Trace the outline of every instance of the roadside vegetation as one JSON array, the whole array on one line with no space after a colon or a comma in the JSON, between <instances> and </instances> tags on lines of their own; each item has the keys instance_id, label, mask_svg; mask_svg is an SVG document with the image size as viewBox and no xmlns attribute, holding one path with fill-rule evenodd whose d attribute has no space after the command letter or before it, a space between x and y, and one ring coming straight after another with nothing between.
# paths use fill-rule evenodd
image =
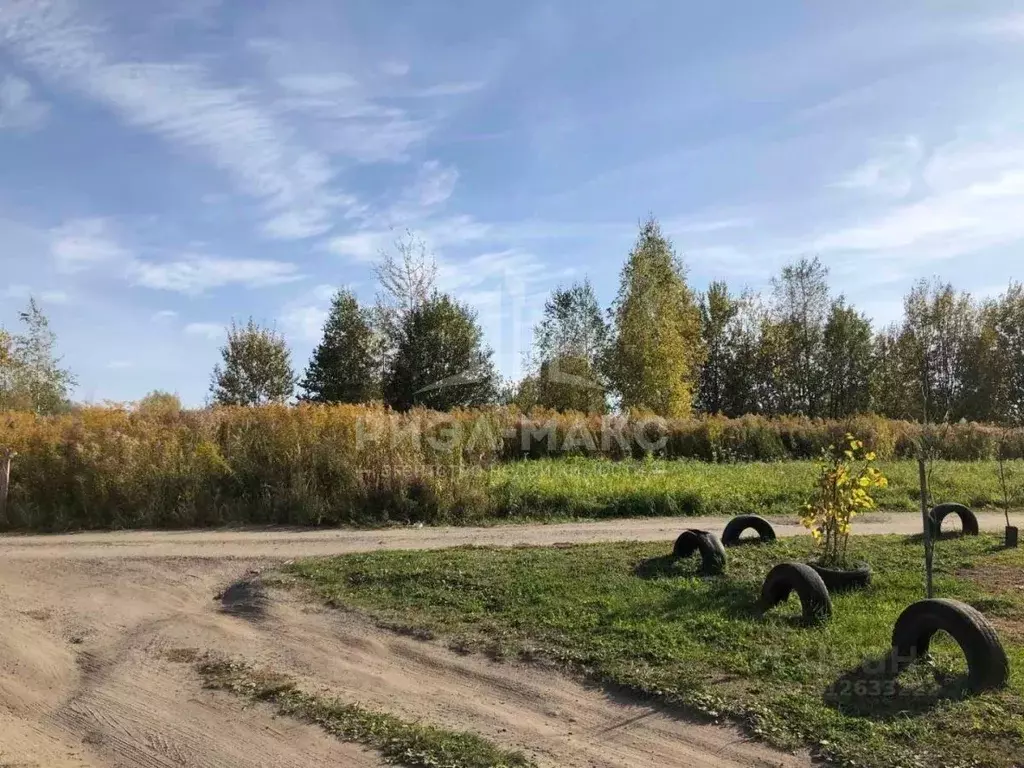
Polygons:
<instances>
[{"instance_id":1,"label":"roadside vegetation","mask_svg":"<svg viewBox=\"0 0 1024 768\"><path fill-rule=\"evenodd\" d=\"M185 412L164 396L152 398L137 409L91 408L58 417L11 412L0 424L1 442L15 451L6 513L0 511L0 529L36 531L267 524L375 526L412 523L459 524L626 516L758 513L796 516L815 480L812 460L780 460L740 462L657 459L608 459L566 455L509 461L513 446L531 443L538 424L555 423L561 447L572 437L573 414L523 417L511 408L445 414L417 409L401 416L378 406L232 407ZM921 430L909 423L863 418L854 423L748 417L666 422L666 454L679 457L712 455L718 445L746 445L755 457L757 445L789 446L781 455L812 457L851 430L877 453L890 485L877 494L882 509L916 509L917 475L912 462L892 459L900 454L898 435ZM974 425L951 426L942 445L950 454L970 446L969 461L935 460L931 477L933 499L985 507L1002 503L997 462L979 458L995 447L1000 431ZM1019 454L1005 463L1011 506L1024 506L1024 463ZM642 425L640 417L615 426L628 434ZM577 431L602 422L581 417Z\"/></svg>"},{"instance_id":2,"label":"roadside vegetation","mask_svg":"<svg viewBox=\"0 0 1024 768\"><path fill-rule=\"evenodd\" d=\"M937 547L935 580L937 596L960 599L983 611L997 627L1011 663L1009 688L971 698L965 694L965 658L945 634L934 642L932 660L916 664L896 680L875 681L860 674L861 662L878 659L888 650L894 621L905 607L924 596L920 541L891 537L853 537L850 558L868 560L876 570L873 584L864 591L835 595L832 621L814 629L802 625L796 599L758 619L754 612L763 577L776 562L808 560L814 550L810 537L731 549L725 578L697 577L698 561L671 559L666 545L625 543L564 548L464 549L429 552L394 552L301 561L286 567L280 579L335 607L362 611L386 627L433 637L457 649L560 664L569 672L708 719L737 721L758 737L783 748L811 747L813 754L845 766L988 766L1008 768L1024 762L1024 594L1019 587L1024 552L1002 549L996 537L945 539Z\"/></svg>"},{"instance_id":3,"label":"roadside vegetation","mask_svg":"<svg viewBox=\"0 0 1024 768\"><path fill-rule=\"evenodd\" d=\"M412 768L534 768L535 764L519 752L504 750L476 734L451 731L419 723L408 722L389 714L303 691L284 675L239 662L208 658L198 663L197 667L206 687L227 692L273 706L278 714L314 724L341 741L361 744L378 751L387 763Z\"/></svg>"}]
</instances>

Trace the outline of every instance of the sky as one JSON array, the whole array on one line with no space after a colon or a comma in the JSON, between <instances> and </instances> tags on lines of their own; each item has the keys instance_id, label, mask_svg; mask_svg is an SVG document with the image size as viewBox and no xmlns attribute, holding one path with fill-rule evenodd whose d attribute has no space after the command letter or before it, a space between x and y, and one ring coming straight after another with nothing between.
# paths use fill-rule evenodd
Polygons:
<instances>
[{"instance_id":1,"label":"sky","mask_svg":"<svg viewBox=\"0 0 1024 768\"><path fill-rule=\"evenodd\" d=\"M373 264L403 231L414 231L438 260L440 288L475 307L502 374L516 378L545 297L555 288L589 276L603 304L611 303L640 219L655 215L683 258L696 291L714 279L763 291L783 264L815 254L830 268L832 287L882 325L900 317L902 297L917 278L939 276L979 295L996 295L1024 272L1024 4L1008 2L805 3L580 0L500 2L363 0L0 0L0 323L11 328L31 295L50 318L81 402L132 401L155 389L177 392L188 405L203 403L227 323L252 317L286 335L300 373L319 337L332 292L346 286L368 303L376 296Z\"/></svg>"}]
</instances>

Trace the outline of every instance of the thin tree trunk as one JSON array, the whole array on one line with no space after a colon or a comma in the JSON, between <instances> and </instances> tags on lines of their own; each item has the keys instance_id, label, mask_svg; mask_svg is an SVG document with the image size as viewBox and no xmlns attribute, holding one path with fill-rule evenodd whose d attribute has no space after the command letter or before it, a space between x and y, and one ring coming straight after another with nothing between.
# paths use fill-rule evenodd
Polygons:
<instances>
[{"instance_id":1,"label":"thin tree trunk","mask_svg":"<svg viewBox=\"0 0 1024 768\"><path fill-rule=\"evenodd\" d=\"M1008 488L1005 475L1005 461L1004 442L1001 441L1000 445L998 466L999 468L999 475L1003 499L1004 512L1007 528L1010 528L1009 509L1009 499Z\"/></svg>"},{"instance_id":2,"label":"thin tree trunk","mask_svg":"<svg viewBox=\"0 0 1024 768\"><path fill-rule=\"evenodd\" d=\"M926 462L922 454L918 456L921 510L923 523L923 538L925 549L926 587L926 597L930 600L933 596L933 556L932 527L930 523L928 504L928 482L926 466Z\"/></svg>"}]
</instances>

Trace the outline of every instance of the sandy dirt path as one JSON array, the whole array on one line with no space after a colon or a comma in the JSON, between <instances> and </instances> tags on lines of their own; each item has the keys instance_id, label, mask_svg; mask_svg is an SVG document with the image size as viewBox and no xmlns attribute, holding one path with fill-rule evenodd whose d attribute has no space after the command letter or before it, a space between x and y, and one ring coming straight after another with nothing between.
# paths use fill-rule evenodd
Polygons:
<instances>
[{"instance_id":1,"label":"sandy dirt path","mask_svg":"<svg viewBox=\"0 0 1024 768\"><path fill-rule=\"evenodd\" d=\"M687 526L721 529L724 519L621 520L583 524L367 531L242 531L152 532L0 537L0 765L47 768L210 768L340 766L375 768L382 765L375 753L331 739L312 726L300 725L225 694L204 690L192 666L172 661L174 649L218 652L275 668L314 688L415 719L476 732L503 745L522 749L544 767L635 768L642 766L807 766L807 756L788 756L746 741L734 728L690 724L650 707L614 699L547 670L457 655L435 645L381 632L355 617L298 603L290 595L274 592L266 615L256 621L225 613L216 597L226 586L249 573L297 556L406 548L432 548L470 544L503 545L622 540L669 541ZM876 515L860 520L861 533L917 531L916 515ZM780 535L800 533L793 521L775 520ZM982 515L983 529L1000 530L1001 517Z\"/></svg>"},{"instance_id":2,"label":"sandy dirt path","mask_svg":"<svg viewBox=\"0 0 1024 768\"><path fill-rule=\"evenodd\" d=\"M58 535L0 537L0 560L169 558L174 557L250 560L261 558L287 558L397 549L432 549L468 545L506 546L618 541L623 540L658 541L674 539L684 529L694 527L720 532L728 518L708 517L696 518L662 517L575 523L481 527L407 527L378 530L345 530L333 529L299 530L274 529L231 531L220 530L175 532L139 531ZM856 535L891 533L910 534L921 532L921 517L913 513L879 513L860 516L856 524ZM793 518L770 518L779 536L806 535L807 531ZM982 531L1001 531L1006 523L1001 513L979 513L978 518ZM943 527L956 528L958 521L950 519Z\"/></svg>"}]
</instances>

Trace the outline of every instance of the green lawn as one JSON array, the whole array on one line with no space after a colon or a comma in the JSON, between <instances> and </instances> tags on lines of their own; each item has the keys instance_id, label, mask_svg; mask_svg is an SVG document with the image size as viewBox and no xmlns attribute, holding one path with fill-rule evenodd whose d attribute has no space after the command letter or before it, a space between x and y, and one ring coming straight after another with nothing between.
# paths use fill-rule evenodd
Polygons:
<instances>
[{"instance_id":1,"label":"green lawn","mask_svg":"<svg viewBox=\"0 0 1024 768\"><path fill-rule=\"evenodd\" d=\"M899 537L855 537L850 550L875 566L875 585L862 593L834 596L834 617L824 626L809 629L800 622L796 598L762 618L754 617L754 607L764 576L777 561L809 559L811 543L803 538L732 549L726 578L698 578L696 561L672 562L666 544L623 543L565 548L463 549L426 552L391 552L301 561L286 567L282 581L309 586L317 600L365 612L385 626L430 633L455 647L498 655L557 661L574 673L714 719L734 719L765 740L782 747L810 746L814 753L844 766L1011 766L1024 764L1024 593L1020 589L1024 550L1002 551L997 537L942 540L937 547L937 595L965 600L996 620L1010 659L1012 676L1008 690L968 698L963 692L964 659L950 640L936 642L933 663L918 663L900 677L895 686L856 686L858 665L887 651L894 620L905 607L922 596L921 544Z\"/></svg>"},{"instance_id":2,"label":"green lawn","mask_svg":"<svg viewBox=\"0 0 1024 768\"><path fill-rule=\"evenodd\" d=\"M685 460L612 462L607 460L570 458L518 462L499 465L489 471L489 504L492 518L579 518L669 515L730 515L748 513L792 515L806 502L815 482L816 469L813 461L762 463L716 464ZM936 461L932 466L930 484L934 501L954 501L977 507L1002 505L997 463ZM881 508L897 510L918 510L918 470L915 461L879 462L878 466L889 479L889 487L874 493ZM1024 506L1024 461L1009 462L1012 506Z\"/></svg>"}]
</instances>

